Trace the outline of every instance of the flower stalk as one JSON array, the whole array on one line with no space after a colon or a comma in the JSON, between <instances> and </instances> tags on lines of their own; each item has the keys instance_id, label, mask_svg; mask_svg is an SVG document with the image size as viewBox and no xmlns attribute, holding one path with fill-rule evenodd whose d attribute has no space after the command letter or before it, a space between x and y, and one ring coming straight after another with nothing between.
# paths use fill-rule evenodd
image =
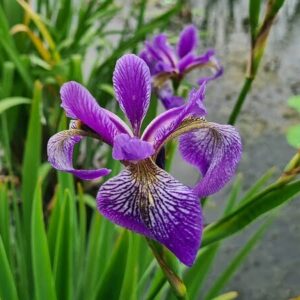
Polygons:
<instances>
[{"instance_id":1,"label":"flower stalk","mask_svg":"<svg viewBox=\"0 0 300 300\"><path fill-rule=\"evenodd\" d=\"M265 50L267 41L270 31L278 12L282 6L285 0L268 0L267 7L264 19L260 27L257 29L257 24L251 24L251 48L250 57L248 62L246 74L243 86L237 99L228 121L228 124L234 125L235 124L242 107L249 92L251 88L252 83L255 78L262 58ZM249 0L250 5L254 1ZM259 15L259 9L255 13ZM252 12L250 9L250 17Z\"/></svg>"},{"instance_id":2,"label":"flower stalk","mask_svg":"<svg viewBox=\"0 0 300 300\"><path fill-rule=\"evenodd\" d=\"M167 262L165 257L167 253L163 247L159 244L153 240L146 238L147 242L153 253L156 259L165 275L171 287L175 294L178 299L187 299L187 292L186 287L184 283L170 266L171 265Z\"/></svg>"}]
</instances>

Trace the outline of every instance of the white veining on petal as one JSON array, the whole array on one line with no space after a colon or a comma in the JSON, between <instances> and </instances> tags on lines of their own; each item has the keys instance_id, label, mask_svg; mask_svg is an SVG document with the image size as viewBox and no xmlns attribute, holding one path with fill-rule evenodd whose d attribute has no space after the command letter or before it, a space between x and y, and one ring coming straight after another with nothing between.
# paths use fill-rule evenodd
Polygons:
<instances>
[{"instance_id":1,"label":"white veining on petal","mask_svg":"<svg viewBox=\"0 0 300 300\"><path fill-rule=\"evenodd\" d=\"M120 225L157 240L162 243L175 253L181 261L189 265L192 263L199 248L202 229L202 222L201 211L198 197L187 187L182 184L166 172L155 165L150 159L131 165L115 177L106 182L100 189L97 197L99 210L108 218L114 222Z\"/></svg>"}]
</instances>

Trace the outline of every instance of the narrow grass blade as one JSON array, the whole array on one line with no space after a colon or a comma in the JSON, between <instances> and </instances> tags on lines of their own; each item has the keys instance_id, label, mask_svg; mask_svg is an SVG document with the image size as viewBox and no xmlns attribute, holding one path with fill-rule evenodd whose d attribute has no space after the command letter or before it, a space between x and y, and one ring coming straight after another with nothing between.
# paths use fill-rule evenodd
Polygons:
<instances>
[{"instance_id":1,"label":"narrow grass blade","mask_svg":"<svg viewBox=\"0 0 300 300\"><path fill-rule=\"evenodd\" d=\"M40 107L42 99L42 84L38 81L35 82L34 93L31 108L29 124L28 126L25 146L25 150L23 158L22 179L22 196L24 211L24 223L27 229L28 238L29 236L29 231L31 214L32 204L32 197L34 193L34 189L37 181L39 168L41 161L41 141L42 137L40 117Z\"/></svg>"},{"instance_id":2,"label":"narrow grass blade","mask_svg":"<svg viewBox=\"0 0 300 300\"><path fill-rule=\"evenodd\" d=\"M249 0L249 19L251 31L251 35L252 39L254 39L256 34L257 26L258 28L260 10L261 4L261 0Z\"/></svg>"},{"instance_id":3,"label":"narrow grass blade","mask_svg":"<svg viewBox=\"0 0 300 300\"><path fill-rule=\"evenodd\" d=\"M45 226L43 218L42 201L41 185L42 184L38 183L36 189L32 208L31 231L31 245L32 253L33 273L34 277L35 297L36 300L56 300L55 288L51 266L48 246L45 229Z\"/></svg>"},{"instance_id":4,"label":"narrow grass blade","mask_svg":"<svg viewBox=\"0 0 300 300\"><path fill-rule=\"evenodd\" d=\"M17 69L25 83L28 89L32 89L33 81L31 75L26 66L22 61L19 53L17 50L13 40L10 34L9 29L8 21L4 12L1 6L0 7L0 44L8 57L13 61Z\"/></svg>"},{"instance_id":5,"label":"narrow grass blade","mask_svg":"<svg viewBox=\"0 0 300 300\"><path fill-rule=\"evenodd\" d=\"M60 220L62 216L62 204L64 200L63 197L64 199L63 193L59 191L60 187L56 186L56 189L54 194L51 200L49 210L51 210L50 218L49 219L47 235L49 248L50 257L52 264L53 265L54 265L54 261L55 251L57 239L57 235L59 228Z\"/></svg>"},{"instance_id":6,"label":"narrow grass blade","mask_svg":"<svg viewBox=\"0 0 300 300\"><path fill-rule=\"evenodd\" d=\"M82 186L78 183L77 188L78 192L79 210L78 226L77 243L75 255L75 261L76 267L74 270L76 274L74 274L74 278L76 282L75 287L75 294L77 299L81 299L80 294L85 287L83 286L84 274L84 270L86 255L86 245L87 223L87 215ZM77 271L80 270L80 272Z\"/></svg>"},{"instance_id":7,"label":"narrow grass blade","mask_svg":"<svg viewBox=\"0 0 300 300\"><path fill-rule=\"evenodd\" d=\"M73 254L74 238L74 210L73 203L74 199L72 199L70 192L66 190L64 199L62 204L61 215L59 222L59 228L58 228L56 245L54 259L54 275L56 290L57 295L58 299L71 300L73 299L73 276L74 258Z\"/></svg>"},{"instance_id":8,"label":"narrow grass blade","mask_svg":"<svg viewBox=\"0 0 300 300\"><path fill-rule=\"evenodd\" d=\"M1 265L0 272L0 299L7 300L5 299L12 300L18 300L17 292L14 279L12 274L7 256L5 250L3 242L1 236L0 237L0 267Z\"/></svg>"},{"instance_id":9,"label":"narrow grass blade","mask_svg":"<svg viewBox=\"0 0 300 300\"><path fill-rule=\"evenodd\" d=\"M120 295L123 279L123 275L125 271L126 265L126 260L128 248L128 231L123 230L118 239L114 248L111 256L109 260L109 263L105 269L102 273L97 285L95 292L90 299L92 300L103 299L118 300ZM113 289L111 284L113 281Z\"/></svg>"},{"instance_id":10,"label":"narrow grass blade","mask_svg":"<svg viewBox=\"0 0 300 300\"><path fill-rule=\"evenodd\" d=\"M206 246L214 242L216 242L229 236L239 231L260 216L293 198L300 192L300 180L291 184L270 189L268 192L262 193L254 197L247 203L236 210L224 218L206 227L204 231L204 235L202 243L202 247Z\"/></svg>"},{"instance_id":11,"label":"narrow grass blade","mask_svg":"<svg viewBox=\"0 0 300 300\"><path fill-rule=\"evenodd\" d=\"M21 5L28 15L33 21L39 30L44 39L48 44L53 54L53 59L54 57L55 61L59 61L60 59L59 53L58 53L56 49L56 45L51 35L46 26L43 22L40 17L25 0L17 0L17 2Z\"/></svg>"},{"instance_id":12,"label":"narrow grass blade","mask_svg":"<svg viewBox=\"0 0 300 300\"><path fill-rule=\"evenodd\" d=\"M218 296L212 299L213 300L232 300L237 298L238 297L238 293L234 291L229 292Z\"/></svg>"},{"instance_id":13,"label":"narrow grass blade","mask_svg":"<svg viewBox=\"0 0 300 300\"><path fill-rule=\"evenodd\" d=\"M16 24L11 30L12 34L15 34L21 32L26 33L34 45L36 49L42 58L43 59L48 63L51 64L51 55L47 48L44 45L41 39L27 26L23 24Z\"/></svg>"},{"instance_id":14,"label":"narrow grass blade","mask_svg":"<svg viewBox=\"0 0 300 300\"><path fill-rule=\"evenodd\" d=\"M85 285L84 283L85 290L84 294L87 299L92 299L92 295L97 287L98 282L102 275L110 260L113 247L112 239L115 234L115 229L113 224L112 224L98 213L98 211L95 211L93 216L89 234L88 243L86 262L85 273Z\"/></svg>"},{"instance_id":15,"label":"narrow grass blade","mask_svg":"<svg viewBox=\"0 0 300 300\"><path fill-rule=\"evenodd\" d=\"M274 174L275 172L275 168L271 168L260 177L243 196L238 205L241 206L251 200L254 195L257 194Z\"/></svg>"},{"instance_id":16,"label":"narrow grass blade","mask_svg":"<svg viewBox=\"0 0 300 300\"><path fill-rule=\"evenodd\" d=\"M125 273L124 273L122 286L119 298L119 300L127 299L130 300L137 300L136 288L137 284L138 262L138 239L139 237L135 234L131 232L128 232L129 238L128 245L128 249L126 263Z\"/></svg>"},{"instance_id":17,"label":"narrow grass blade","mask_svg":"<svg viewBox=\"0 0 300 300\"><path fill-rule=\"evenodd\" d=\"M69 32L73 15L74 11L73 10L72 1L70 0L61 0L58 5L60 6L56 21L56 28L60 28L60 29L57 33L58 37L59 35L59 40L61 40L67 37Z\"/></svg>"},{"instance_id":18,"label":"narrow grass blade","mask_svg":"<svg viewBox=\"0 0 300 300\"><path fill-rule=\"evenodd\" d=\"M233 259L228 266L224 271L214 283L212 287L208 292L204 299L209 300L215 297L220 293L223 288L229 281L232 277L236 271L243 262L254 247L262 237L266 230L270 224L272 219L270 220L269 220L261 226L249 240L245 245L237 254Z\"/></svg>"},{"instance_id":19,"label":"narrow grass blade","mask_svg":"<svg viewBox=\"0 0 300 300\"><path fill-rule=\"evenodd\" d=\"M2 237L3 245L9 261L11 261L10 246L10 224L9 205L9 201L7 193L7 189L5 185L0 183L0 236Z\"/></svg>"},{"instance_id":20,"label":"narrow grass blade","mask_svg":"<svg viewBox=\"0 0 300 300\"><path fill-rule=\"evenodd\" d=\"M5 98L0 100L0 114L1 114L7 110L15 106L23 104L29 104L31 103L31 99L23 97L8 97L10 98Z\"/></svg>"}]
</instances>

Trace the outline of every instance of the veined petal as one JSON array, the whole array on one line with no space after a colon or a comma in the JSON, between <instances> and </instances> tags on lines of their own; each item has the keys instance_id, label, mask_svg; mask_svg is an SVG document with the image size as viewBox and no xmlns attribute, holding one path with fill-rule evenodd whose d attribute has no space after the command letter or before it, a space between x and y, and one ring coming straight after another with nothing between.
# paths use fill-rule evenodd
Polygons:
<instances>
[{"instance_id":1,"label":"veined petal","mask_svg":"<svg viewBox=\"0 0 300 300\"><path fill-rule=\"evenodd\" d=\"M175 69L176 68L177 60L174 49L168 43L167 36L164 34L157 34L153 39L151 44L151 42L147 42L145 43L145 47L150 55L158 62L161 62Z\"/></svg>"},{"instance_id":2,"label":"veined petal","mask_svg":"<svg viewBox=\"0 0 300 300\"><path fill-rule=\"evenodd\" d=\"M99 211L106 217L117 224L156 240L164 245L169 249L178 257L180 261L187 265L192 265L196 256L200 243L202 231L202 215L198 197L187 187L183 185L166 172L158 167L150 160L146 160L135 165L131 165L117 176L109 180L102 185L97 196L97 202Z\"/></svg>"},{"instance_id":3,"label":"veined petal","mask_svg":"<svg viewBox=\"0 0 300 300\"><path fill-rule=\"evenodd\" d=\"M140 160L142 160L149 157L154 153L154 149L152 145L148 142L139 139L135 137L130 137L129 135L125 134L121 134L117 136L116 135L114 142L113 152L112 155L114 159L119 160L123 160L127 161L136 162Z\"/></svg>"},{"instance_id":4,"label":"veined petal","mask_svg":"<svg viewBox=\"0 0 300 300\"><path fill-rule=\"evenodd\" d=\"M205 197L218 191L231 179L235 172L242 153L242 146L239 134L233 126L227 125L222 125L215 123L207 123L205 127L185 134L180 137L180 151L184 159L188 162L198 167L201 172L203 177L194 188L195 193L201 197Z\"/></svg>"},{"instance_id":5,"label":"veined petal","mask_svg":"<svg viewBox=\"0 0 300 300\"><path fill-rule=\"evenodd\" d=\"M141 125L149 106L151 91L151 78L149 69L146 63L142 59L135 55L131 54L126 54L117 61L113 76L113 83L116 96L121 108L128 118L132 125L134 134L138 136Z\"/></svg>"},{"instance_id":6,"label":"veined petal","mask_svg":"<svg viewBox=\"0 0 300 300\"><path fill-rule=\"evenodd\" d=\"M198 47L198 33L197 28L193 25L189 25L184 28L180 35L177 46L177 52L179 57L181 58L183 57Z\"/></svg>"},{"instance_id":7,"label":"veined petal","mask_svg":"<svg viewBox=\"0 0 300 300\"><path fill-rule=\"evenodd\" d=\"M51 165L58 170L71 173L80 178L86 180L90 180L105 176L109 174L111 170L105 168L94 170L79 170L73 168L73 151L75 144L80 142L83 137L80 130L66 130L56 134L49 139L47 147L48 160Z\"/></svg>"},{"instance_id":8,"label":"veined petal","mask_svg":"<svg viewBox=\"0 0 300 300\"><path fill-rule=\"evenodd\" d=\"M197 57L194 53L190 53L182 58L179 62L178 64L178 68L180 73L186 73L196 68L207 66L209 67L209 66L213 67L214 63L215 51L211 49L212 50L208 50L205 54L198 56Z\"/></svg>"},{"instance_id":9,"label":"veined petal","mask_svg":"<svg viewBox=\"0 0 300 300\"><path fill-rule=\"evenodd\" d=\"M153 143L155 150L159 149L165 141L181 124L187 117L193 116L202 117L206 115L206 110L203 102L205 96L206 82L203 83L198 90L192 90L189 96L189 100L187 104L176 108L171 109L163 113L157 117L148 125L143 134L142 139L147 141Z\"/></svg>"},{"instance_id":10,"label":"veined petal","mask_svg":"<svg viewBox=\"0 0 300 300\"><path fill-rule=\"evenodd\" d=\"M116 134L127 132L126 128L122 128L122 126L116 127L116 126L104 109L99 106L97 102L87 89L80 84L74 81L64 83L60 91L62 102L62 106L65 111L67 116L73 119L78 119L87 126L94 130L101 138L105 142L111 145Z\"/></svg>"}]
</instances>

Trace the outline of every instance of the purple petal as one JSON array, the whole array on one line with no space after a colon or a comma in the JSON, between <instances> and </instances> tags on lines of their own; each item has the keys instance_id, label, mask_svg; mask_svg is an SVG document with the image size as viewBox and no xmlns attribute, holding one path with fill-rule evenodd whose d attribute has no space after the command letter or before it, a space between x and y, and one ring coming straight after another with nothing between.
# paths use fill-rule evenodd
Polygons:
<instances>
[{"instance_id":1,"label":"purple petal","mask_svg":"<svg viewBox=\"0 0 300 300\"><path fill-rule=\"evenodd\" d=\"M174 96L174 92L173 90L171 81L167 81L162 87L158 89L158 96L159 98L162 102L166 110L167 110L181 106L184 104L184 99L180 97L176 96Z\"/></svg>"},{"instance_id":2,"label":"purple petal","mask_svg":"<svg viewBox=\"0 0 300 300\"><path fill-rule=\"evenodd\" d=\"M211 49L204 54L199 56L195 56L193 53L191 53L187 55L180 60L178 64L178 68L180 73L186 73L193 69L198 67L202 67L208 65L209 67L210 63L212 66L214 61L215 51Z\"/></svg>"},{"instance_id":3,"label":"purple petal","mask_svg":"<svg viewBox=\"0 0 300 300\"><path fill-rule=\"evenodd\" d=\"M80 142L83 136L79 135L78 131L72 130L66 130L56 134L49 139L47 147L48 160L51 165L58 170L71 173L80 178L86 180L90 180L105 176L109 174L111 170L105 168L94 170L79 170L73 168L73 152L75 144Z\"/></svg>"},{"instance_id":4,"label":"purple petal","mask_svg":"<svg viewBox=\"0 0 300 300\"><path fill-rule=\"evenodd\" d=\"M211 69L213 69L213 74L210 76L209 76L202 78L198 79L197 83L200 85L205 81L208 82L218 78L218 77L222 76L224 72L224 68L221 66L217 60L215 60L215 66Z\"/></svg>"},{"instance_id":5,"label":"purple petal","mask_svg":"<svg viewBox=\"0 0 300 300\"><path fill-rule=\"evenodd\" d=\"M97 196L98 209L102 214L113 222L162 243L176 255L180 261L189 266L193 264L200 245L202 230L202 215L198 197L187 187L183 185L166 172L156 166L149 159L148 161L131 166L124 170L117 176L111 179L102 185Z\"/></svg>"},{"instance_id":6,"label":"purple petal","mask_svg":"<svg viewBox=\"0 0 300 300\"><path fill-rule=\"evenodd\" d=\"M161 100L163 105L166 110L168 110L172 108L180 107L180 106L184 105L184 99L180 97L172 95L169 96L165 95L161 95L163 96L159 96L160 100Z\"/></svg>"},{"instance_id":7,"label":"purple petal","mask_svg":"<svg viewBox=\"0 0 300 300\"><path fill-rule=\"evenodd\" d=\"M187 117L193 116L202 117L206 115L206 110L203 101L205 96L206 82L204 82L199 88L198 90L192 90L189 96L189 101L186 105L176 108L171 109L163 113L157 117L148 125L143 134L142 139L147 141L153 143L155 150L159 149L165 141L180 125Z\"/></svg>"},{"instance_id":8,"label":"purple petal","mask_svg":"<svg viewBox=\"0 0 300 300\"><path fill-rule=\"evenodd\" d=\"M208 126L183 135L180 139L180 150L183 157L186 161L198 167L201 172L203 177L195 187L194 190L200 198L217 192L231 179L235 172L242 153L242 149L241 140L239 134L233 126L227 125L222 125L214 123L207 123Z\"/></svg>"},{"instance_id":9,"label":"purple petal","mask_svg":"<svg viewBox=\"0 0 300 300\"><path fill-rule=\"evenodd\" d=\"M125 134L121 134L117 136L116 135L114 142L113 152L112 154L114 159L118 160L133 161L135 162L149 157L154 153L154 149L152 145L149 143L145 141L143 141L135 137L130 137L129 135Z\"/></svg>"},{"instance_id":10,"label":"purple petal","mask_svg":"<svg viewBox=\"0 0 300 300\"><path fill-rule=\"evenodd\" d=\"M138 135L143 119L145 116L149 106L151 91L151 78L149 69L144 61L137 56L132 54L126 54L117 61L113 77L113 83L116 96L121 108L128 118L131 123L135 135Z\"/></svg>"},{"instance_id":11,"label":"purple petal","mask_svg":"<svg viewBox=\"0 0 300 300\"><path fill-rule=\"evenodd\" d=\"M116 134L127 132L126 128L122 128L121 125L118 129L107 113L104 109L99 106L97 102L89 92L89 91L77 82L72 81L64 84L60 91L62 102L62 106L65 111L67 116L73 119L78 119L87 126L95 131L101 137L103 141L111 145ZM119 119L116 115L115 117Z\"/></svg>"},{"instance_id":12,"label":"purple petal","mask_svg":"<svg viewBox=\"0 0 300 300\"><path fill-rule=\"evenodd\" d=\"M180 35L179 40L177 46L177 52L179 57L181 58L183 57L198 47L198 33L197 28L193 25L189 25L184 28Z\"/></svg>"},{"instance_id":13,"label":"purple petal","mask_svg":"<svg viewBox=\"0 0 300 300\"><path fill-rule=\"evenodd\" d=\"M172 68L176 68L177 60L177 58L174 49L168 44L167 37L165 34L158 34L153 38L152 43L148 42L147 41L145 45L148 52L157 62L161 62L165 64L170 66Z\"/></svg>"}]
</instances>

